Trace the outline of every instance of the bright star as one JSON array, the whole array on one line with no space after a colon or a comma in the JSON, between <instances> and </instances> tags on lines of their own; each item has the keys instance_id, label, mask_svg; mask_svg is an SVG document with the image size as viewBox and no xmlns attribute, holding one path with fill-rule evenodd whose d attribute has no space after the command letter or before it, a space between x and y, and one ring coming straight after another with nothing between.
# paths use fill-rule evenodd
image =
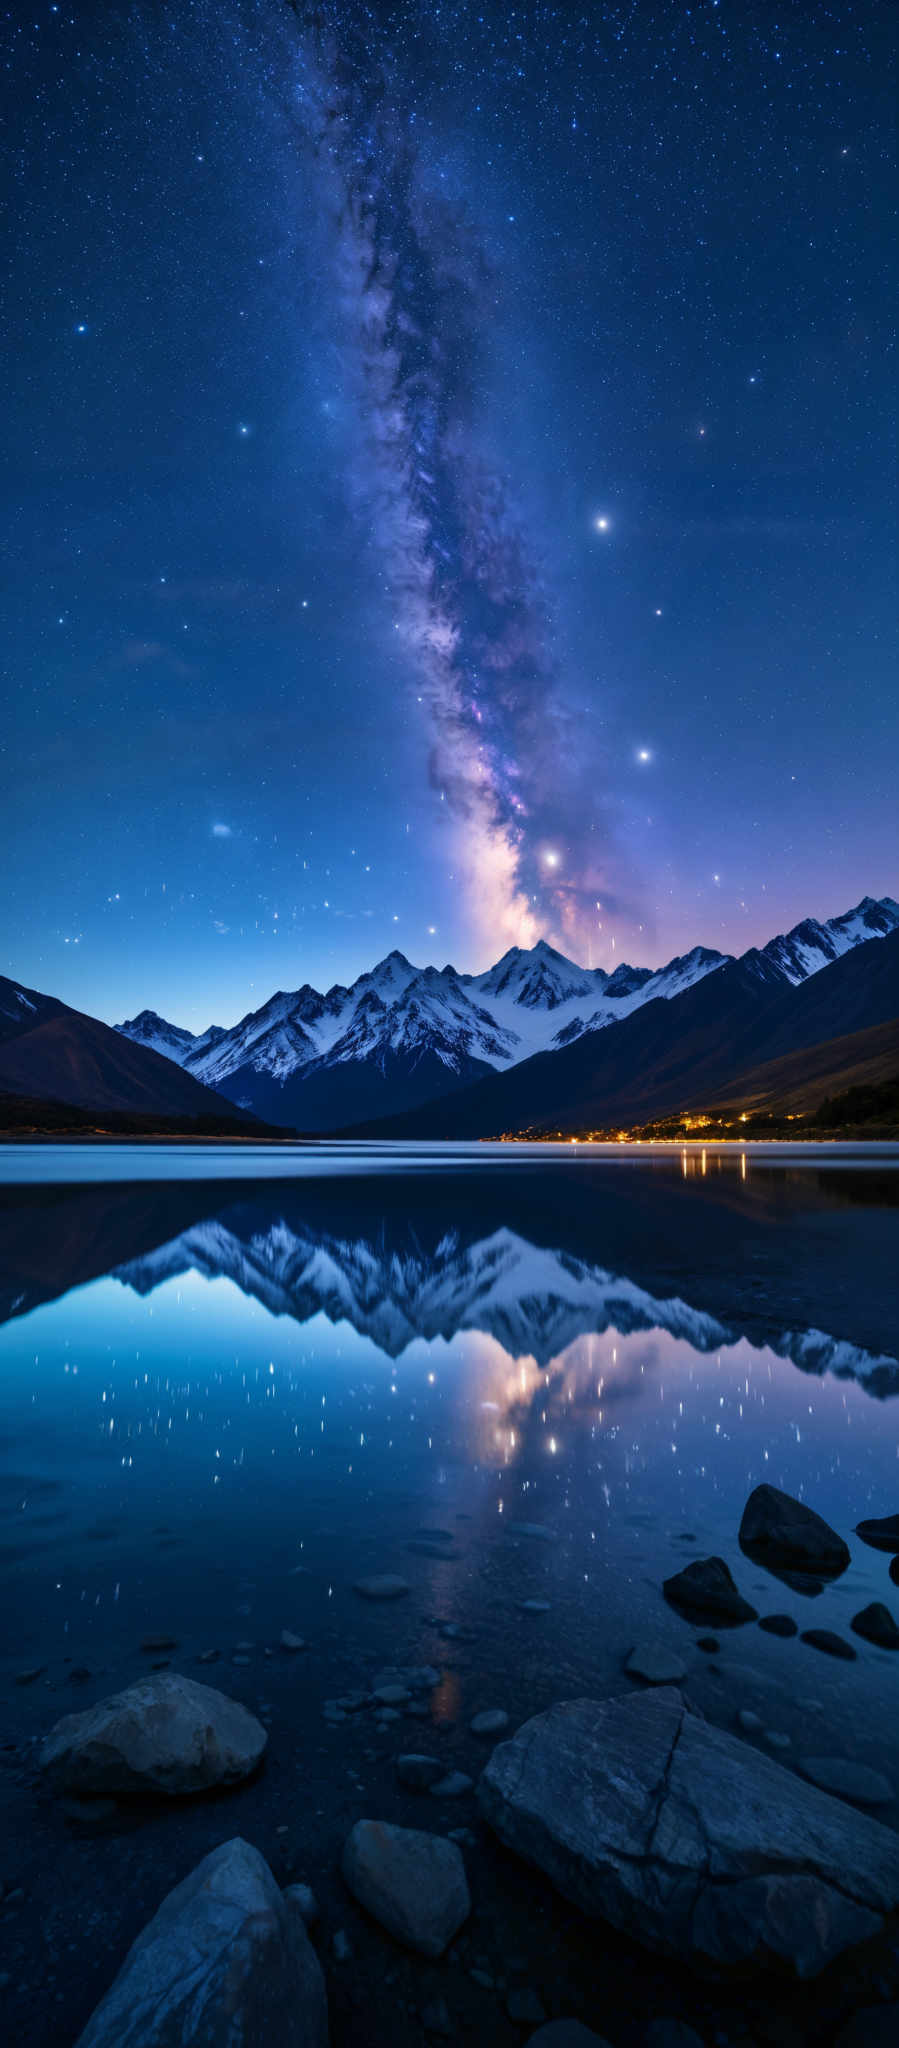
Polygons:
<instances>
[{"instance_id":1,"label":"bright star","mask_svg":"<svg viewBox=\"0 0 899 2048\"><path fill-rule=\"evenodd\" d=\"M557 851L551 850L546 850L543 855L544 864L548 867L553 869L558 866L560 857Z\"/></svg>"},{"instance_id":2,"label":"bright star","mask_svg":"<svg viewBox=\"0 0 899 2048\"><path fill-rule=\"evenodd\" d=\"M651 751L647 748L641 748L637 750L637 759L640 763L645 764L649 763L652 758Z\"/></svg>"},{"instance_id":3,"label":"bright star","mask_svg":"<svg viewBox=\"0 0 899 2048\"><path fill-rule=\"evenodd\" d=\"M610 521L608 517L604 515L598 515L594 521L594 526L597 531L605 533L610 530Z\"/></svg>"}]
</instances>

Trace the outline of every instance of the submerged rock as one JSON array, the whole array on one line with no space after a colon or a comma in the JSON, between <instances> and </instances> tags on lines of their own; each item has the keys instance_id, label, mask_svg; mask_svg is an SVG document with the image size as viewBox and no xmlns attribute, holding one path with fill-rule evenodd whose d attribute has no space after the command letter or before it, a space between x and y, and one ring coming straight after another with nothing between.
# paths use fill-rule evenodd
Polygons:
<instances>
[{"instance_id":1,"label":"submerged rock","mask_svg":"<svg viewBox=\"0 0 899 2048\"><path fill-rule=\"evenodd\" d=\"M857 1656L855 1649L836 1633L825 1629L812 1629L801 1632L802 1641L831 1656L847 1661L855 1660Z\"/></svg>"},{"instance_id":2,"label":"submerged rock","mask_svg":"<svg viewBox=\"0 0 899 2048\"><path fill-rule=\"evenodd\" d=\"M280 2048L328 2048L327 2000L321 1970L299 1913L281 1892L260 1853L237 1837L213 1851L168 1896L130 1950L116 1979L80 2037L76 2048L256 2048L260 2041L278 2042Z\"/></svg>"},{"instance_id":3,"label":"submerged rock","mask_svg":"<svg viewBox=\"0 0 899 2048\"><path fill-rule=\"evenodd\" d=\"M786 1493L768 1484L755 1487L745 1506L739 1532L740 1546L757 1562L777 1568L791 1568L797 1571L832 1577L842 1572L850 1562L850 1552L845 1542L816 1512Z\"/></svg>"},{"instance_id":4,"label":"submerged rock","mask_svg":"<svg viewBox=\"0 0 899 2048\"><path fill-rule=\"evenodd\" d=\"M502 1732L509 1726L509 1714L501 1709L487 1709L475 1715L470 1724L471 1732L482 1737L488 1737Z\"/></svg>"},{"instance_id":5,"label":"submerged rock","mask_svg":"<svg viewBox=\"0 0 899 2048\"><path fill-rule=\"evenodd\" d=\"M703 1560L697 1560L663 1582L663 1591L665 1599L689 1620L706 1619L723 1627L736 1626L757 1619L757 1611L740 1595L729 1569L722 1558L714 1556Z\"/></svg>"},{"instance_id":6,"label":"submerged rock","mask_svg":"<svg viewBox=\"0 0 899 2048\"><path fill-rule=\"evenodd\" d=\"M866 1766L845 1759L826 1757L804 1757L799 1760L799 1769L809 1781L835 1796L864 1805L877 1805L890 1803L894 1797L893 1787L882 1774Z\"/></svg>"},{"instance_id":7,"label":"submerged rock","mask_svg":"<svg viewBox=\"0 0 899 2048\"><path fill-rule=\"evenodd\" d=\"M773 1635L783 1638L789 1638L795 1636L798 1632L798 1625L792 1617L786 1614L777 1613L761 1617L759 1621L760 1628Z\"/></svg>"},{"instance_id":8,"label":"submerged rock","mask_svg":"<svg viewBox=\"0 0 899 2048\"><path fill-rule=\"evenodd\" d=\"M63 1717L45 1739L39 1763L55 1789L77 1796L159 1793L167 1797L182 1796L241 1781L257 1768L269 1739L262 1725L246 1708L216 1690L171 1672L149 1677L84 1712Z\"/></svg>"},{"instance_id":9,"label":"submerged rock","mask_svg":"<svg viewBox=\"0 0 899 2048\"><path fill-rule=\"evenodd\" d=\"M872 1602L852 1619L851 1626L854 1632L880 1647L891 1650L899 1650L899 1628L890 1612L882 1602Z\"/></svg>"},{"instance_id":10,"label":"submerged rock","mask_svg":"<svg viewBox=\"0 0 899 2048\"><path fill-rule=\"evenodd\" d=\"M603 1701L579 1700L557 1706L525 1724L512 1740L495 1748L480 1782L479 1799L484 1816L507 1846L545 1871L559 1890L590 1916L602 1918L648 1947L705 1968L783 1963L800 1976L813 1976L842 1951L874 1934L899 1903L899 1837L796 1777L769 1756L692 1715L675 1688L660 1688Z\"/></svg>"},{"instance_id":11,"label":"submerged rock","mask_svg":"<svg viewBox=\"0 0 899 2048\"><path fill-rule=\"evenodd\" d=\"M867 1545L883 1551L899 1553L899 1514L886 1517L863 1520L856 1527L856 1532Z\"/></svg>"},{"instance_id":12,"label":"submerged rock","mask_svg":"<svg viewBox=\"0 0 899 2048\"><path fill-rule=\"evenodd\" d=\"M687 1667L683 1660L663 1642L653 1639L636 1644L626 1659L625 1670L628 1675L638 1678L651 1685L677 1684L686 1676Z\"/></svg>"},{"instance_id":13,"label":"submerged rock","mask_svg":"<svg viewBox=\"0 0 899 2048\"><path fill-rule=\"evenodd\" d=\"M345 1842L340 1869L352 1894L385 1928L408 1947L432 1959L441 1955L470 1912L470 1900L463 1860L457 1845L440 1837L371 1820L358 1822Z\"/></svg>"},{"instance_id":14,"label":"submerged rock","mask_svg":"<svg viewBox=\"0 0 899 2048\"><path fill-rule=\"evenodd\" d=\"M374 1574L356 1581L353 1590L364 1598L371 1601L384 1601L397 1599L411 1591L407 1581L394 1574Z\"/></svg>"}]
</instances>

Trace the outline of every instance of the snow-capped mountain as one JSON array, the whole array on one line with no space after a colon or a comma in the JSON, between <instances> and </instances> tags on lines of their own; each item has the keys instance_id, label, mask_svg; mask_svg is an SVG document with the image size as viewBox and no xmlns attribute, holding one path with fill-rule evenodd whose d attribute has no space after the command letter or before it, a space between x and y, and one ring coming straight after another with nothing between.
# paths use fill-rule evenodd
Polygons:
<instances>
[{"instance_id":1,"label":"snow-capped mountain","mask_svg":"<svg viewBox=\"0 0 899 2048\"><path fill-rule=\"evenodd\" d=\"M588 1335L663 1330L704 1353L735 1343L741 1334L677 1297L657 1298L626 1277L561 1249L537 1245L505 1226L472 1243L449 1231L429 1257L413 1240L401 1254L370 1238L339 1238L328 1233L298 1232L283 1219L243 1235L219 1218L209 1218L146 1255L113 1269L112 1277L143 1295L192 1270L210 1281L226 1278L272 1313L304 1323L321 1314L333 1324L346 1323L394 1361L416 1340L450 1342L459 1332L479 1332L492 1338L513 1360L532 1359L542 1368L550 1367L576 1340ZM879 1397L899 1391L899 1361L893 1356L871 1353L818 1330L785 1332L767 1339L770 1348L808 1373L857 1379Z\"/></svg>"},{"instance_id":2,"label":"snow-capped mountain","mask_svg":"<svg viewBox=\"0 0 899 2048\"><path fill-rule=\"evenodd\" d=\"M583 968L541 940L531 949L511 948L495 965L479 975L460 974L451 966L417 968L396 950L349 987L338 984L322 995L308 984L293 992L280 992L230 1030L215 1025L198 1037L146 1010L117 1027L121 1033L164 1054L202 1082L264 1118L310 1130L327 1129L411 1109L464 1084L510 1068L538 1052L553 1052L624 1018L656 999L671 1000L723 966L730 957L699 945L656 971L623 963L610 974L601 968ZM878 903L867 897L855 909L824 924L809 919L745 959L758 963L758 975L775 986L799 983L853 947L899 927L899 906L888 896Z\"/></svg>"}]
</instances>

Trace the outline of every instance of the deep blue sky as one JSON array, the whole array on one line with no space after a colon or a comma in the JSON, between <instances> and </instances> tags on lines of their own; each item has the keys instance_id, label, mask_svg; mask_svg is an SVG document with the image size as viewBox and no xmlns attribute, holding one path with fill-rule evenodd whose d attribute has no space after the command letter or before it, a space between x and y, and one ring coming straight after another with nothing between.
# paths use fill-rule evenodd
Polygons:
<instances>
[{"instance_id":1,"label":"deep blue sky","mask_svg":"<svg viewBox=\"0 0 899 2048\"><path fill-rule=\"evenodd\" d=\"M659 961L698 940L738 950L809 914L840 912L866 891L898 893L894 363L888 346L895 240L893 6L733 1L584 7L360 6L64 4L9 14L5 92L15 168L4 300L4 720L0 736L3 855L0 970L113 1020L149 1005L195 1028L231 1021L279 987L348 980L391 948L473 969L541 931L592 964Z\"/></svg>"}]
</instances>

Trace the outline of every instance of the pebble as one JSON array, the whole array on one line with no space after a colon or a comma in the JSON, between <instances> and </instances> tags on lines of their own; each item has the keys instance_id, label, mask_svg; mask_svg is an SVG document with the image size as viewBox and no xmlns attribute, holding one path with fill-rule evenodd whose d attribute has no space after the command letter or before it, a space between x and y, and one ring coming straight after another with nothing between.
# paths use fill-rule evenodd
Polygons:
<instances>
[{"instance_id":1,"label":"pebble","mask_svg":"<svg viewBox=\"0 0 899 2048\"><path fill-rule=\"evenodd\" d=\"M554 1533L549 1527L541 1523L526 1521L511 1521L505 1525L507 1534L518 1537L526 1537L536 1540L551 1543L556 1540Z\"/></svg>"},{"instance_id":2,"label":"pebble","mask_svg":"<svg viewBox=\"0 0 899 2048\"><path fill-rule=\"evenodd\" d=\"M301 1651L306 1648L305 1640L300 1636L287 1629L282 1629L279 1639L279 1646L286 1651L293 1653Z\"/></svg>"},{"instance_id":3,"label":"pebble","mask_svg":"<svg viewBox=\"0 0 899 2048\"><path fill-rule=\"evenodd\" d=\"M848 1661L856 1660L857 1653L845 1640L834 1632L824 1629L812 1629L801 1632L801 1640L827 1654Z\"/></svg>"},{"instance_id":4,"label":"pebble","mask_svg":"<svg viewBox=\"0 0 899 2048\"><path fill-rule=\"evenodd\" d=\"M493 1709L477 1713L470 1723L471 1732L479 1736L490 1736L504 1730L509 1724L509 1715L502 1709Z\"/></svg>"},{"instance_id":5,"label":"pebble","mask_svg":"<svg viewBox=\"0 0 899 2048\"><path fill-rule=\"evenodd\" d=\"M158 1653L172 1650L178 1647L178 1639L168 1634L151 1635L146 1636L141 1639L140 1648L143 1653Z\"/></svg>"},{"instance_id":6,"label":"pebble","mask_svg":"<svg viewBox=\"0 0 899 2048\"><path fill-rule=\"evenodd\" d=\"M242 1654L234 1654L231 1661L234 1666L243 1667L248 1667L250 1663L249 1656Z\"/></svg>"},{"instance_id":7,"label":"pebble","mask_svg":"<svg viewBox=\"0 0 899 2048\"><path fill-rule=\"evenodd\" d=\"M764 1732L764 1739L768 1746L774 1749L784 1751L791 1747L791 1737L784 1732L767 1728Z\"/></svg>"},{"instance_id":8,"label":"pebble","mask_svg":"<svg viewBox=\"0 0 899 2048\"><path fill-rule=\"evenodd\" d=\"M201 1665L209 1665L215 1662L219 1659L220 1653L218 1649L210 1649L200 1654L199 1654L196 1661Z\"/></svg>"},{"instance_id":9,"label":"pebble","mask_svg":"<svg viewBox=\"0 0 899 2048\"><path fill-rule=\"evenodd\" d=\"M468 1973L472 1980L483 1988L491 1990L495 1988L494 1978L489 1971L478 1966L472 1966Z\"/></svg>"},{"instance_id":10,"label":"pebble","mask_svg":"<svg viewBox=\"0 0 899 2048\"><path fill-rule=\"evenodd\" d=\"M532 1614L543 1614L551 1611L551 1603L538 1599L527 1599L516 1603L520 1612Z\"/></svg>"},{"instance_id":11,"label":"pebble","mask_svg":"<svg viewBox=\"0 0 899 2048\"><path fill-rule=\"evenodd\" d=\"M319 1912L318 1902L310 1886L303 1883L294 1883L285 1888L284 1896L295 1905L306 1925L311 1925L317 1920Z\"/></svg>"},{"instance_id":12,"label":"pebble","mask_svg":"<svg viewBox=\"0 0 899 2048\"><path fill-rule=\"evenodd\" d=\"M348 1961L352 1958L353 1951L351 1943L345 1930L339 1928L334 1934L332 1940L332 1949L335 1961L341 1963Z\"/></svg>"},{"instance_id":13,"label":"pebble","mask_svg":"<svg viewBox=\"0 0 899 2048\"><path fill-rule=\"evenodd\" d=\"M353 1590L365 1599L372 1601L394 1600L407 1594L410 1590L408 1582L394 1574L378 1574L368 1576L354 1582Z\"/></svg>"},{"instance_id":14,"label":"pebble","mask_svg":"<svg viewBox=\"0 0 899 2048\"><path fill-rule=\"evenodd\" d=\"M409 1690L401 1684L387 1684L376 1687L372 1694L372 1699L385 1708L393 1708L407 1703L411 1696Z\"/></svg>"},{"instance_id":15,"label":"pebble","mask_svg":"<svg viewBox=\"0 0 899 2048\"><path fill-rule=\"evenodd\" d=\"M631 1651L624 1666L628 1675L639 1678L651 1685L679 1684L687 1675L687 1667L683 1660L663 1642L657 1639L647 1639L637 1644Z\"/></svg>"},{"instance_id":16,"label":"pebble","mask_svg":"<svg viewBox=\"0 0 899 2048\"><path fill-rule=\"evenodd\" d=\"M791 1616L779 1613L761 1617L759 1623L760 1628L766 1632L784 1638L795 1636L798 1632L798 1626Z\"/></svg>"},{"instance_id":17,"label":"pebble","mask_svg":"<svg viewBox=\"0 0 899 2048\"><path fill-rule=\"evenodd\" d=\"M15 1683L20 1686L28 1686L37 1681L46 1672L47 1666L28 1668L15 1675Z\"/></svg>"},{"instance_id":18,"label":"pebble","mask_svg":"<svg viewBox=\"0 0 899 2048\"><path fill-rule=\"evenodd\" d=\"M737 1714L737 1723L745 1733L756 1733L762 1729L763 1724L760 1716L751 1709L741 1708Z\"/></svg>"},{"instance_id":19,"label":"pebble","mask_svg":"<svg viewBox=\"0 0 899 2048\"><path fill-rule=\"evenodd\" d=\"M396 1772L400 1783L410 1789L423 1790L428 1789L444 1776L444 1765L440 1760L423 1754L409 1753L396 1757Z\"/></svg>"},{"instance_id":20,"label":"pebble","mask_svg":"<svg viewBox=\"0 0 899 2048\"><path fill-rule=\"evenodd\" d=\"M430 1788L436 1797L451 1798L460 1796L470 1791L473 1786L473 1778L459 1771L451 1771Z\"/></svg>"},{"instance_id":21,"label":"pebble","mask_svg":"<svg viewBox=\"0 0 899 2048\"><path fill-rule=\"evenodd\" d=\"M696 1647L708 1655L712 1655L718 1653L721 1647L719 1640L713 1636L704 1636L697 1639Z\"/></svg>"}]
</instances>

